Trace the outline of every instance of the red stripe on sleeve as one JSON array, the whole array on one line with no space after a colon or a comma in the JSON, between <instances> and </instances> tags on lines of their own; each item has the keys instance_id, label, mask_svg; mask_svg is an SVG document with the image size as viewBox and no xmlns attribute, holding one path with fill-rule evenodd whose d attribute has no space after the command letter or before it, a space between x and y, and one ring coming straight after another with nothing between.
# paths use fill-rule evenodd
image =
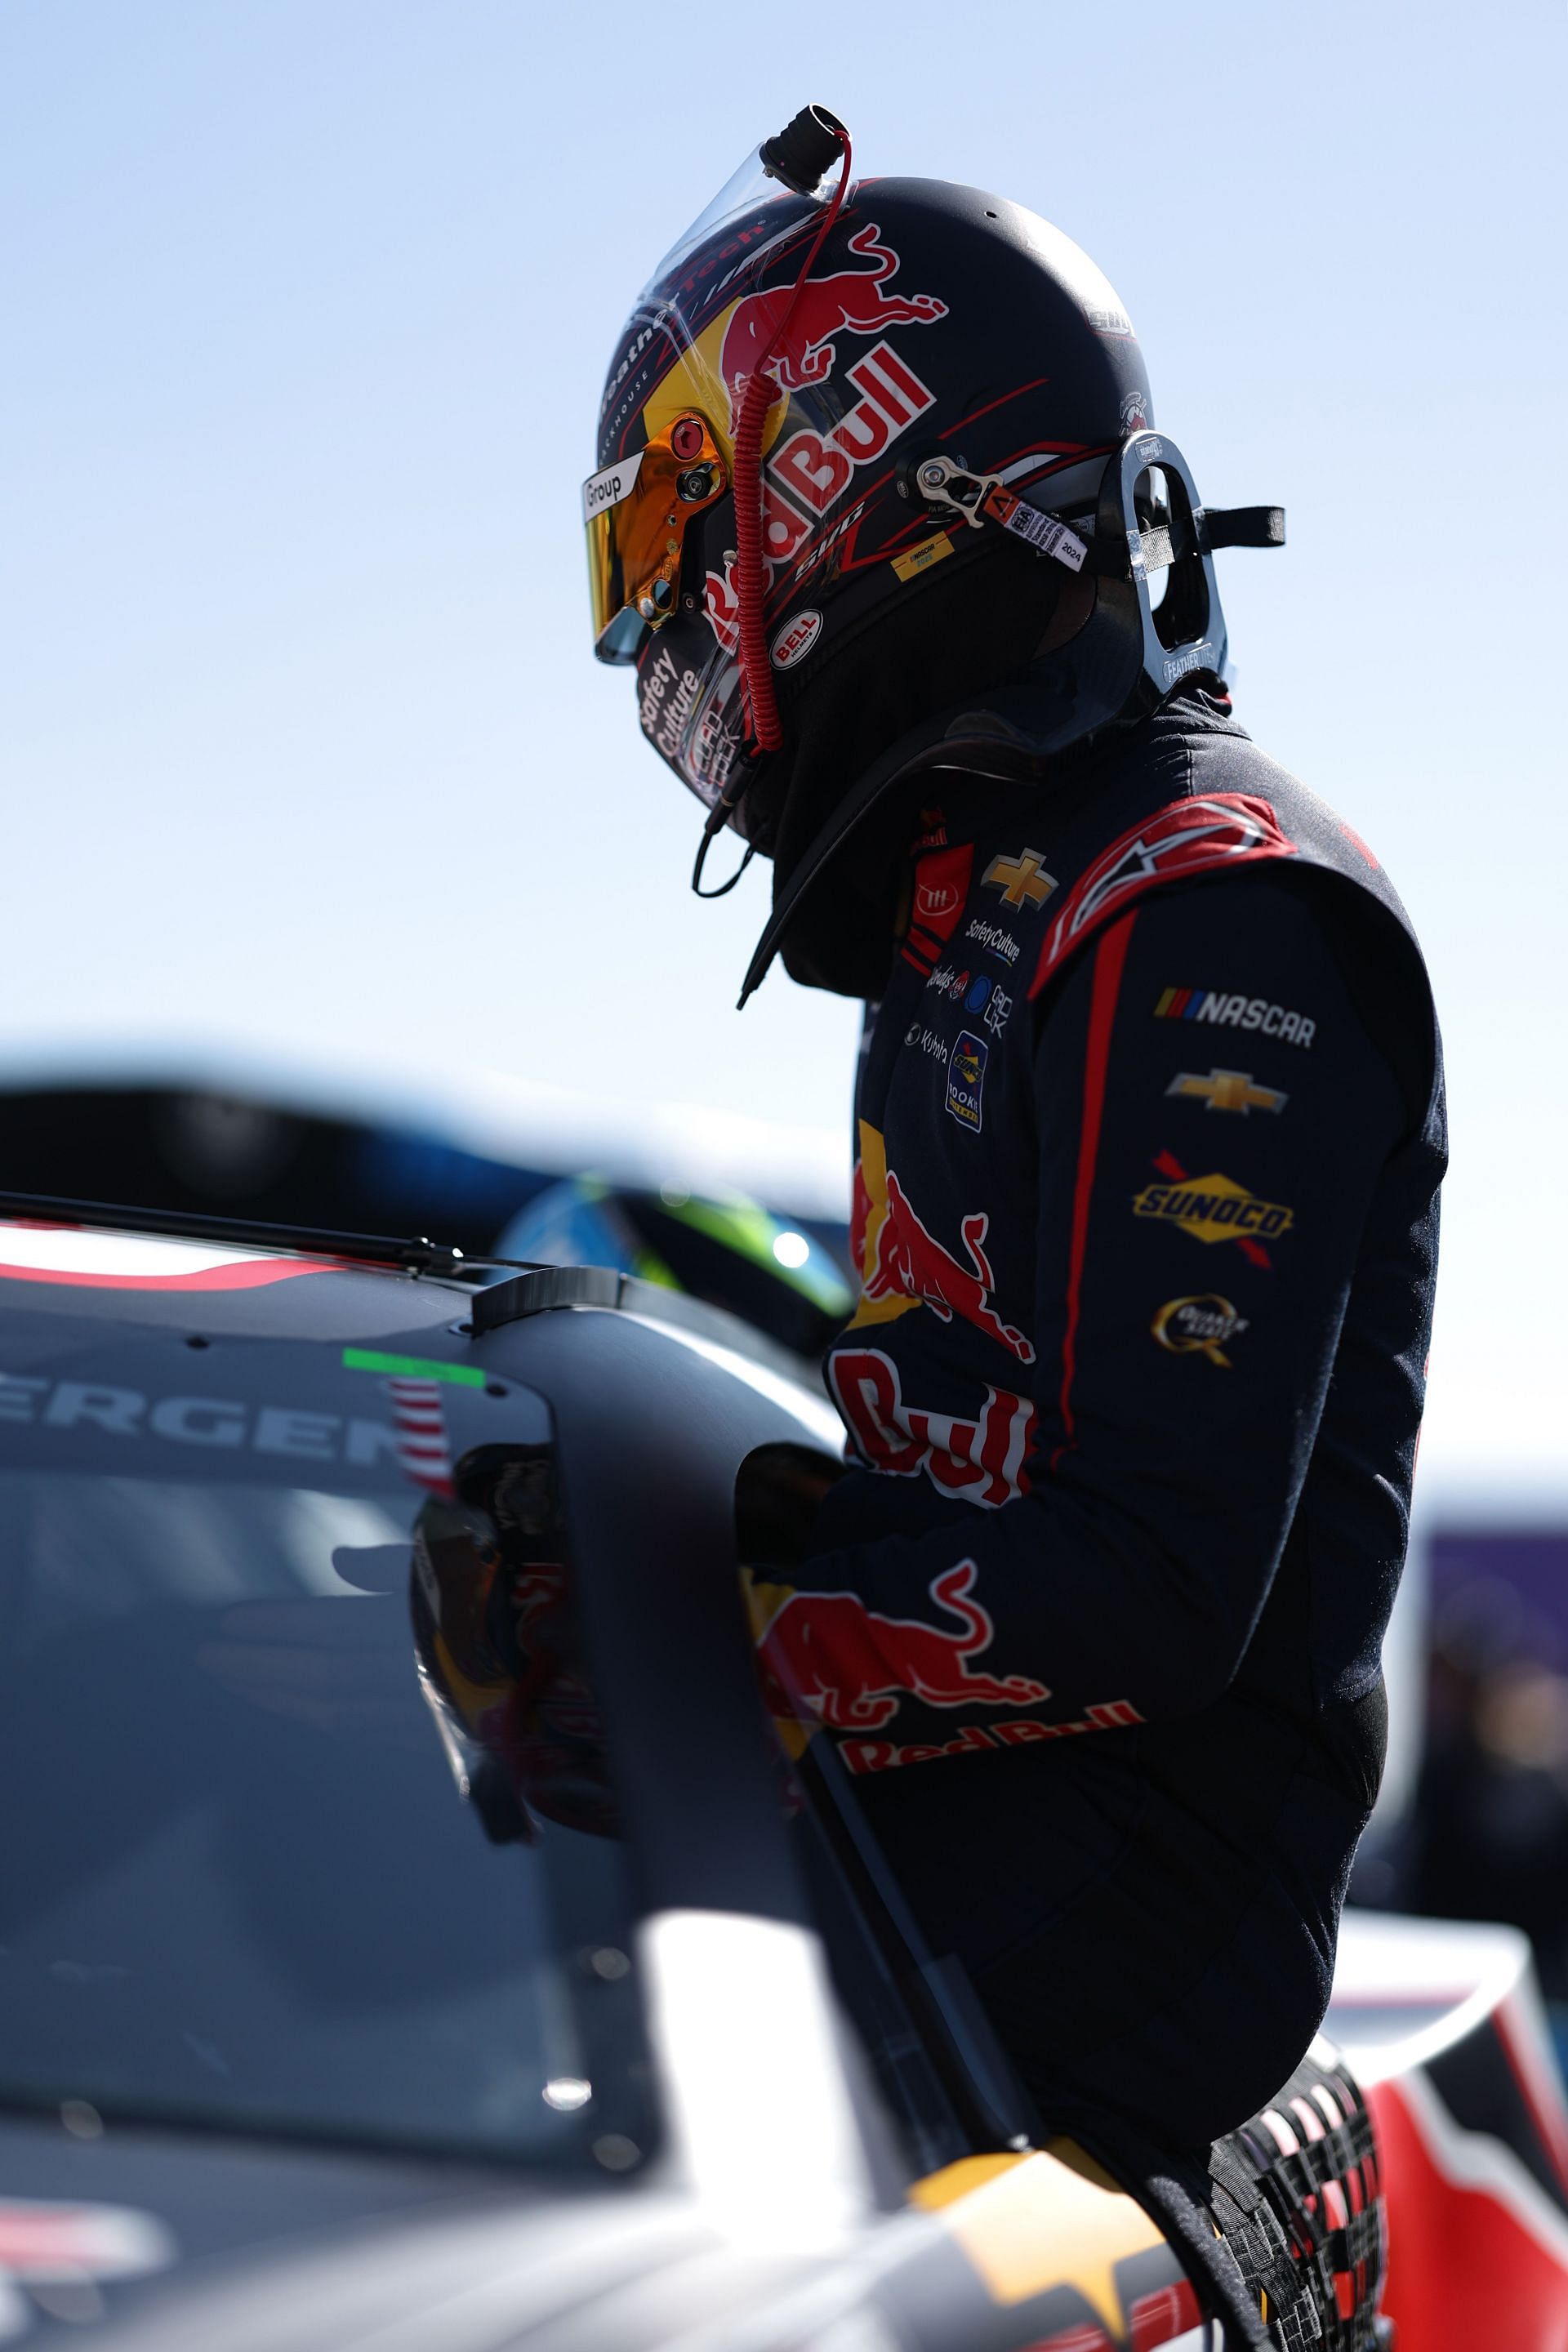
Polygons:
<instances>
[{"instance_id":1,"label":"red stripe on sleeve","mask_svg":"<svg viewBox=\"0 0 1568 2352\"><path fill-rule=\"evenodd\" d=\"M1095 955L1085 1069L1084 1100L1074 1202L1059 1402L1065 1438L1050 1458L1053 1472L1076 1438L1071 1402L1088 1227L1102 1119L1111 1033L1129 944L1137 915L1131 911L1105 931Z\"/></svg>"}]
</instances>

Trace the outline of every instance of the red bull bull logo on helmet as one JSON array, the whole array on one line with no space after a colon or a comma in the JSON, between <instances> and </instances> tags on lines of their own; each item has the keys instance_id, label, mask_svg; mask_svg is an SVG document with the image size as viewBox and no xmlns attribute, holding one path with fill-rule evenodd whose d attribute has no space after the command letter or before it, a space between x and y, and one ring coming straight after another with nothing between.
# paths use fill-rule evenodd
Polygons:
<instances>
[{"instance_id":1,"label":"red bull bull logo on helmet","mask_svg":"<svg viewBox=\"0 0 1568 2352\"><path fill-rule=\"evenodd\" d=\"M858 397L826 432L804 425L780 438L763 469L763 555L768 579L793 562L797 579L846 529L844 517L825 536L816 530L862 468L876 463L915 420L934 404L935 395L883 335L888 327L928 325L947 315L947 305L932 295L890 295L885 284L900 265L897 250L882 243L877 224L869 224L849 239L849 251L871 265L807 278L798 289L784 336L767 359L766 373L785 394L826 383L838 366L840 341L848 337L877 338L872 349L844 368L845 379ZM759 365L791 300L793 289L783 286L741 298L724 325L718 366L729 398L732 435L745 385ZM737 600L729 564L707 574L705 612L721 648L733 654L738 641Z\"/></svg>"},{"instance_id":2,"label":"red bull bull logo on helmet","mask_svg":"<svg viewBox=\"0 0 1568 2352\"><path fill-rule=\"evenodd\" d=\"M848 250L870 267L808 278L796 290L790 283L743 297L731 312L724 331L719 369L730 397L731 435L736 427L746 383L767 353L767 372L783 391L795 392L826 381L836 366L839 336L879 337L889 326L928 324L948 314L946 304L931 295L889 295L885 284L900 268L898 252L881 242L879 228L873 222L848 238ZM784 312L789 312L788 332L768 352Z\"/></svg>"},{"instance_id":3,"label":"red bull bull logo on helmet","mask_svg":"<svg viewBox=\"0 0 1568 2352\"><path fill-rule=\"evenodd\" d=\"M804 425L784 440L765 463L763 474L763 562L768 582L791 563L797 582L849 532L861 509L841 516L826 532L816 529L860 467L873 464L935 401L935 395L886 343L880 343L846 373L861 397L826 434ZM721 647L732 653L738 641L738 602L731 560L721 572L709 571L705 583L705 614Z\"/></svg>"},{"instance_id":4,"label":"red bull bull logo on helmet","mask_svg":"<svg viewBox=\"0 0 1568 2352\"><path fill-rule=\"evenodd\" d=\"M775 1715L807 1714L831 1728L875 1730L889 1723L907 1696L927 1706L1017 1706L1045 1703L1051 1696L1047 1686L1025 1675L994 1676L976 1670L971 1662L991 1646L994 1629L990 1614L972 1595L977 1574L974 1560L966 1559L935 1578L929 1588L931 1601L959 1622L952 1629L877 1612L853 1592L792 1591L769 1622L759 1645L766 1696Z\"/></svg>"}]
</instances>

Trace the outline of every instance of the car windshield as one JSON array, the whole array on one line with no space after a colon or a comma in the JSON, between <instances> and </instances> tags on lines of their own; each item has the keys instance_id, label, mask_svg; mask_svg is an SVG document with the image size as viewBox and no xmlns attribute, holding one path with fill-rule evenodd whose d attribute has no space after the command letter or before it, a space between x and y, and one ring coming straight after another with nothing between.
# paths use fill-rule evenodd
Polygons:
<instances>
[{"instance_id":1,"label":"car windshield","mask_svg":"<svg viewBox=\"0 0 1568 2352\"><path fill-rule=\"evenodd\" d=\"M569 1669L547 1411L536 1396L468 1370L322 1345L130 1328L80 1314L16 1313L0 1339L0 1736L7 1823L0 1899L0 2103L42 2109L78 2101L103 2115L625 2168L648 2138L623 1869L589 1692ZM552 1652L526 1628L553 1625L553 1669L521 1691L515 1658ZM572 1699L553 1726L541 1688Z\"/></svg>"}]
</instances>

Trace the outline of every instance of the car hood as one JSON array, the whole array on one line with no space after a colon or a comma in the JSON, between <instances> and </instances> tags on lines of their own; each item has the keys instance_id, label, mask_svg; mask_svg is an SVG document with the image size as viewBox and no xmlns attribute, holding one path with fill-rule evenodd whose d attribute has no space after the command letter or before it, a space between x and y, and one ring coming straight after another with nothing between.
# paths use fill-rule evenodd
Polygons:
<instances>
[{"instance_id":1,"label":"car hood","mask_svg":"<svg viewBox=\"0 0 1568 2352\"><path fill-rule=\"evenodd\" d=\"M821 2260L742 2251L703 2221L690 2198L650 2185L551 2183L473 2167L266 2146L200 2135L115 2129L85 2144L42 2122L0 2125L0 2343L70 2337L115 2352L484 2352L521 2342L572 2352L657 2345L739 2310L787 2303L833 2267Z\"/></svg>"}]
</instances>

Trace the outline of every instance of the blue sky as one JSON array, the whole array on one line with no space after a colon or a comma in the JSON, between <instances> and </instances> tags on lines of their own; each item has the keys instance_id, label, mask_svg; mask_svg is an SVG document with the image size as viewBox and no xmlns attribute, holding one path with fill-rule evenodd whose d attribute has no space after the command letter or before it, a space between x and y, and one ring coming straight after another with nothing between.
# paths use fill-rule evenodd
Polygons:
<instances>
[{"instance_id":1,"label":"blue sky","mask_svg":"<svg viewBox=\"0 0 1568 2352\"><path fill-rule=\"evenodd\" d=\"M743 1017L731 1008L766 896L761 873L716 908L686 897L697 810L637 738L629 682L590 661L576 499L608 348L647 268L754 142L814 96L850 121L862 168L968 179L1032 204L1095 255L1140 328L1159 408L1213 502L1283 501L1289 551L1220 559L1244 720L1373 843L1426 938L1449 1041L1457 1141L1427 1461L1538 1481L1563 1451L1563 1087L1559 531L1563 13L1554 0L1497 5L974 6L701 12L463 0L6 0L0 6L0 761L10 857L0 1058L39 1042L190 1047L435 1076L495 1072L637 1107L689 1102L832 1129L845 1119L856 1016L774 976Z\"/></svg>"}]
</instances>

